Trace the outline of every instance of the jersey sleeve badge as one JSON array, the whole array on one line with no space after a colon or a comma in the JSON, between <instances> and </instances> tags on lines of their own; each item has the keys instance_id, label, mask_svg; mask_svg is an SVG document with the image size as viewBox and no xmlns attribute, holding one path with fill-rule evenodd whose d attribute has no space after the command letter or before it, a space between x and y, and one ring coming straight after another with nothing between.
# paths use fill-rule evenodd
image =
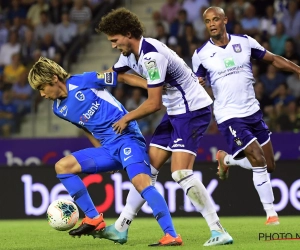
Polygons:
<instances>
[{"instance_id":1,"label":"jersey sleeve badge","mask_svg":"<svg viewBox=\"0 0 300 250\"><path fill-rule=\"evenodd\" d=\"M160 76L159 71L157 66L156 61L155 59L150 59L152 60L146 61L144 63L149 76L150 80L152 80L152 81L160 79Z\"/></svg>"},{"instance_id":2,"label":"jersey sleeve badge","mask_svg":"<svg viewBox=\"0 0 300 250\"><path fill-rule=\"evenodd\" d=\"M104 79L104 73L101 73L97 72L97 79Z\"/></svg>"}]
</instances>

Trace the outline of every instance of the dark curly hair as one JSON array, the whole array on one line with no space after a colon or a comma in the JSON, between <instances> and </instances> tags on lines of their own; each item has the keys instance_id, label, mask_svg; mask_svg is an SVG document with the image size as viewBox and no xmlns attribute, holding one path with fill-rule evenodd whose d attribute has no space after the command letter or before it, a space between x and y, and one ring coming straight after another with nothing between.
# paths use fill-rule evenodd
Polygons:
<instances>
[{"instance_id":1,"label":"dark curly hair","mask_svg":"<svg viewBox=\"0 0 300 250\"><path fill-rule=\"evenodd\" d=\"M98 33L103 33L110 36L115 35L122 34L120 35L126 36L130 32L132 36L137 39L141 37L144 33L144 29L143 25L135 14L131 12L125 8L118 8L120 9L113 10L102 18L98 25L98 29L97 27L96 30Z\"/></svg>"}]
</instances>

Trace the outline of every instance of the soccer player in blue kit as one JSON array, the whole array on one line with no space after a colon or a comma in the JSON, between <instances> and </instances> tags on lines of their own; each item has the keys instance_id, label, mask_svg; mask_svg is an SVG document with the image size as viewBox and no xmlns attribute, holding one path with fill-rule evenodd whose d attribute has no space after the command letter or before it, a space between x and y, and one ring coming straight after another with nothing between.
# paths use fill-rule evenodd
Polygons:
<instances>
[{"instance_id":1,"label":"soccer player in blue kit","mask_svg":"<svg viewBox=\"0 0 300 250\"><path fill-rule=\"evenodd\" d=\"M258 193L262 204L267 216L266 225L278 225L279 221L278 216L273 206L274 196L268 172L272 172L275 168L274 154L270 136L270 132L266 124L263 119L263 115L258 101L255 97L253 85L255 82L252 71L251 58L261 60L270 63L277 68L285 71L296 72L300 77L300 67L292 62L280 56L274 54L268 51L264 48L254 39L246 35L236 35L228 34L226 30L227 17L226 17L223 9L218 7L209 7L203 14L203 19L210 37L210 39L201 47L196 50L192 58L193 70L198 77L201 85L206 78L211 87L214 98L214 115L220 131L225 137L232 154L219 150L216 157L219 163L219 169L218 173L221 179L227 179L229 167L236 165L253 171L253 184Z\"/></svg>"},{"instance_id":2,"label":"soccer player in blue kit","mask_svg":"<svg viewBox=\"0 0 300 250\"><path fill-rule=\"evenodd\" d=\"M101 172L117 171L123 169L127 172L129 179L140 194L148 203L151 208L156 219L165 235L159 242L151 245L182 245L182 239L176 232L165 200L151 183L150 175L151 175L149 159L146 150L145 140L140 131L136 121L131 121L122 134L116 134L112 125L128 113L122 105L106 90L105 86L115 86L118 80L129 84L129 75L112 72L103 73L91 72L75 75L68 74L60 65L42 56L33 66L29 73L28 78L31 87L39 91L42 97L53 100L53 111L55 115L85 130L94 147L74 152L58 161L55 165L57 177L65 187L76 203L84 213L85 217L79 227L68 232L72 236L79 236L89 233L94 230L102 230L105 226L103 215L98 213L84 184L77 174L82 173L91 174ZM137 76L132 76L134 82L138 85Z\"/></svg>"},{"instance_id":3,"label":"soccer player in blue kit","mask_svg":"<svg viewBox=\"0 0 300 250\"><path fill-rule=\"evenodd\" d=\"M195 207L204 218L212 236L205 242L204 246L224 245L233 243L233 239L221 224L212 200L204 185L193 173L193 167L197 152L201 144L201 139L211 120L211 108L212 100L200 84L196 76L183 60L172 50L156 39L143 37L143 25L135 14L124 8L120 8L112 11L102 18L98 26L98 32L104 33L114 49L121 51L119 59L114 65L111 70L118 72L133 70L147 80L147 86L148 98L136 109L128 113L113 124L114 131L119 134L126 130L131 121L147 116L161 109L162 105L166 106L167 112L155 131L150 142L149 153L152 174L154 178L158 171L171 156L172 177L179 185ZM128 194L126 204L120 216L113 225L108 226L105 230L109 235L93 231L92 236L100 238L106 238L117 242L121 239L127 240L127 235L129 224L123 221L132 221L145 202L133 187Z\"/></svg>"}]
</instances>

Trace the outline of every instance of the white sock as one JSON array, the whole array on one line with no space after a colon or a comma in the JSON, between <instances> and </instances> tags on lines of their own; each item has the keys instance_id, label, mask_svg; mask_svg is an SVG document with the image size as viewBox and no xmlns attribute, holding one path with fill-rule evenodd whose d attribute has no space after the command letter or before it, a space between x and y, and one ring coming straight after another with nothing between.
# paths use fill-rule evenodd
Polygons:
<instances>
[{"instance_id":1,"label":"white sock","mask_svg":"<svg viewBox=\"0 0 300 250\"><path fill-rule=\"evenodd\" d=\"M156 186L155 185L159 171L156 169L150 164L151 172L151 176L152 186Z\"/></svg>"},{"instance_id":2,"label":"white sock","mask_svg":"<svg viewBox=\"0 0 300 250\"><path fill-rule=\"evenodd\" d=\"M141 197L140 193L136 190L134 186L132 185L126 199L126 204L119 217L116 221L115 223L115 227L118 231L122 232L127 230L129 226L132 221L136 216L138 212L145 202L145 200Z\"/></svg>"},{"instance_id":3,"label":"white sock","mask_svg":"<svg viewBox=\"0 0 300 250\"><path fill-rule=\"evenodd\" d=\"M193 170L178 170L172 173L172 178L181 186L185 193L189 198L192 203L205 219L211 231L212 230L216 230L218 231L223 230L223 228L219 221L219 218L216 212L211 199L206 189L200 180L196 178L193 174Z\"/></svg>"},{"instance_id":4,"label":"white sock","mask_svg":"<svg viewBox=\"0 0 300 250\"><path fill-rule=\"evenodd\" d=\"M253 168L250 162L247 157L242 158L244 159L235 160L232 155L227 154L224 158L224 163L229 166L235 166L237 165L243 168L250 170L254 169Z\"/></svg>"},{"instance_id":5,"label":"white sock","mask_svg":"<svg viewBox=\"0 0 300 250\"><path fill-rule=\"evenodd\" d=\"M267 172L267 168L266 166L264 167L253 167L253 182L256 189L259 195L259 196L267 215L267 218L271 216L277 216L277 214L273 206L274 198L273 192L268 173Z\"/></svg>"},{"instance_id":6,"label":"white sock","mask_svg":"<svg viewBox=\"0 0 300 250\"><path fill-rule=\"evenodd\" d=\"M126 199L126 204L119 217L116 221L115 223L115 227L119 232L123 232L127 230L129 227L132 221L136 216L138 212L144 204L145 200L141 197L140 193L136 190L134 186L132 185ZM157 175L159 171L155 169L152 165L150 165L151 169L152 177L151 175L152 184L154 187L157 177Z\"/></svg>"}]
</instances>

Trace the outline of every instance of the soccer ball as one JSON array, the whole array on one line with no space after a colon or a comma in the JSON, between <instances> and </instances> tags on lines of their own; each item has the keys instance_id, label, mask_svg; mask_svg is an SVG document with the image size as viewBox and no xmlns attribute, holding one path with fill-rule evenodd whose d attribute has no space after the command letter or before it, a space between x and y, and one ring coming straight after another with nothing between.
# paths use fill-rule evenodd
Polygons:
<instances>
[{"instance_id":1,"label":"soccer ball","mask_svg":"<svg viewBox=\"0 0 300 250\"><path fill-rule=\"evenodd\" d=\"M47 219L50 226L55 229L61 231L65 231L70 229L74 227L76 224L79 218L79 212L77 207L72 201L61 199L52 202L49 206L47 210Z\"/></svg>"}]
</instances>

